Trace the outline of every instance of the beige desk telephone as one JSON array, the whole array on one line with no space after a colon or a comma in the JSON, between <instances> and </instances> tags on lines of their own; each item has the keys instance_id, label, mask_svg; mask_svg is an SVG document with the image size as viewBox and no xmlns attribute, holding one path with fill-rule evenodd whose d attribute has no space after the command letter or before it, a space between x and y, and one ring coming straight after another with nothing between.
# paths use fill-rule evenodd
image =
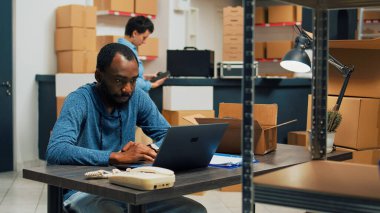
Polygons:
<instances>
[{"instance_id":1,"label":"beige desk telephone","mask_svg":"<svg viewBox=\"0 0 380 213\"><path fill-rule=\"evenodd\" d=\"M90 179L108 178L110 183L128 187L143 190L152 190L157 189L168 188L173 186L175 181L175 175L173 171L165 168L148 166L144 166L133 169L129 169L125 171L121 171L117 169L113 169L112 172L107 171L103 170L99 170L85 173L85 176Z\"/></svg>"}]
</instances>

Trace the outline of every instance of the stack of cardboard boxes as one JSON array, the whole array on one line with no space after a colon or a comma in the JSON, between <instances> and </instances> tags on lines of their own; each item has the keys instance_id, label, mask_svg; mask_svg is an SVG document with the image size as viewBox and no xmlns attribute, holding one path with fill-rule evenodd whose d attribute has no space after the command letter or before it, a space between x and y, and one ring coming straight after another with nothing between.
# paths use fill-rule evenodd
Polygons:
<instances>
[{"instance_id":1,"label":"stack of cardboard boxes","mask_svg":"<svg viewBox=\"0 0 380 213\"><path fill-rule=\"evenodd\" d=\"M222 60L225 62L243 61L243 7L225 7L223 10L223 51ZM299 24L302 20L302 6L284 5L278 6L270 6L267 8L261 7L257 7L255 11L255 26L267 26L273 24L276 26L289 25L297 23ZM255 41L254 47L255 57L256 60L268 59L271 60L280 60L287 52L293 48L293 41L289 40L269 40L265 39L256 39L260 42ZM276 70L260 73L260 76L264 76L279 75L291 77L293 73L284 70L278 66L274 68ZM277 72L279 68L281 72Z\"/></svg>"},{"instance_id":2,"label":"stack of cardboard boxes","mask_svg":"<svg viewBox=\"0 0 380 213\"><path fill-rule=\"evenodd\" d=\"M302 6L284 5L279 5L277 6L268 6L268 23L272 24L281 23L285 23L302 22ZM287 40L280 40L276 41L266 41L266 57L269 59L281 59L288 51L292 49L292 45L293 41Z\"/></svg>"},{"instance_id":3,"label":"stack of cardboard boxes","mask_svg":"<svg viewBox=\"0 0 380 213\"><path fill-rule=\"evenodd\" d=\"M225 7L223 10L223 52L222 61L243 61L243 8L238 6L239 7ZM256 42L254 47L255 51L255 58L263 58L265 57L264 53L265 43L261 42ZM264 8L258 7L256 10L256 16L255 23L260 23L258 24L264 23Z\"/></svg>"},{"instance_id":4,"label":"stack of cardboard boxes","mask_svg":"<svg viewBox=\"0 0 380 213\"><path fill-rule=\"evenodd\" d=\"M353 152L353 158L351 162L370 164L377 164L380 159L380 133L379 129L380 125L380 73L378 72L380 53L380 39L372 40L350 40L330 41L330 54L346 65L353 65L355 69L351 76L339 111L342 115L342 121L336 132L334 143L341 150ZM329 75L327 109L332 109L336 102L342 86L344 79L343 75L334 67L330 65L329 70ZM303 145L308 144L308 134L304 132L293 132L288 134L288 143ZM311 98L309 95L307 130L311 130Z\"/></svg>"},{"instance_id":5,"label":"stack of cardboard boxes","mask_svg":"<svg viewBox=\"0 0 380 213\"><path fill-rule=\"evenodd\" d=\"M61 73L86 73L95 71L96 63L96 8L87 6L77 5L68 5L57 8L56 13L55 47L57 56L58 72Z\"/></svg>"},{"instance_id":6,"label":"stack of cardboard boxes","mask_svg":"<svg viewBox=\"0 0 380 213\"><path fill-rule=\"evenodd\" d=\"M97 8L98 11L111 11L124 12L132 14L131 16L139 15L143 15L154 18L157 14L157 0L95 0L94 4ZM140 56L157 57L158 55L159 40L156 38L148 38L142 46L138 47L138 52ZM98 52L104 45L117 42L119 38L123 38L125 35L101 35L96 37L96 48Z\"/></svg>"},{"instance_id":7,"label":"stack of cardboard boxes","mask_svg":"<svg viewBox=\"0 0 380 213\"><path fill-rule=\"evenodd\" d=\"M129 13L133 13L150 16L155 16L157 13L157 6L158 0L94 0L94 4L97 8L98 10L105 11L112 11Z\"/></svg>"},{"instance_id":8,"label":"stack of cardboard boxes","mask_svg":"<svg viewBox=\"0 0 380 213\"><path fill-rule=\"evenodd\" d=\"M380 133L379 129L380 125L380 73L378 72L380 52L380 39L372 40L352 40L330 41L330 54L346 65L352 65L356 68L352 74L345 93L340 110L342 114L343 118L341 125L336 132L335 145L346 148L353 152L353 157L352 162L362 163L377 164L380 159ZM342 74L334 67L330 65L329 70L328 99L329 109L335 103L338 95L343 84L344 78Z\"/></svg>"}]
</instances>

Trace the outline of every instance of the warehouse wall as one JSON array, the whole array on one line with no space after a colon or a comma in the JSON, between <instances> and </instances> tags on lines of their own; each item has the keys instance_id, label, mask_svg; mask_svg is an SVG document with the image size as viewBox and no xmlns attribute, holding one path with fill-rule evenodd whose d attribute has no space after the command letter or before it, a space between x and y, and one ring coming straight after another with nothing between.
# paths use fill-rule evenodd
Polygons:
<instances>
[{"instance_id":1,"label":"warehouse wall","mask_svg":"<svg viewBox=\"0 0 380 213\"><path fill-rule=\"evenodd\" d=\"M54 74L56 71L56 59L54 49L55 8L61 5L70 4L85 4L85 0L62 0L58 1L44 0L13 0L13 76L14 87L13 90L13 101L14 113L13 117L14 141L14 156L15 168L19 170L26 166L34 165L38 162L38 113L37 106L38 94L37 92L38 86L35 80L35 74Z\"/></svg>"}]
</instances>

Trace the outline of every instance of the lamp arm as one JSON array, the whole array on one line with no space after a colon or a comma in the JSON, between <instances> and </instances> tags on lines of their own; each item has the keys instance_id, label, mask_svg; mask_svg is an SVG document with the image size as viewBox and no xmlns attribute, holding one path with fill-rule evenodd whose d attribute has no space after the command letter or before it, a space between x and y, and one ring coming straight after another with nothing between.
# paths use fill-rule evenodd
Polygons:
<instances>
[{"instance_id":1,"label":"lamp arm","mask_svg":"<svg viewBox=\"0 0 380 213\"><path fill-rule=\"evenodd\" d=\"M339 111L340 106L346 90L349 80L351 75L354 70L354 67L349 67L343 64L333 57L334 56L329 55L329 59L328 60L330 64L331 64L339 70L342 74L344 78L344 81L341 89L336 103L332 110L337 111Z\"/></svg>"}]
</instances>

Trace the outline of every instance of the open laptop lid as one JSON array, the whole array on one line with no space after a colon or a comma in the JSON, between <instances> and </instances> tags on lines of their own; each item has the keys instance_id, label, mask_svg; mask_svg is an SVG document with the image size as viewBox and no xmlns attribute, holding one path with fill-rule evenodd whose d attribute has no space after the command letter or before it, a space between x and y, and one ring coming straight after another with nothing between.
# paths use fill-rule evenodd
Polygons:
<instances>
[{"instance_id":1,"label":"open laptop lid","mask_svg":"<svg viewBox=\"0 0 380 213\"><path fill-rule=\"evenodd\" d=\"M207 124L187 126L181 126L171 127L168 131L159 150L155 160L152 165L169 169L174 171L187 170L205 167L208 166L219 144L228 125L227 123L216 123L214 124ZM134 164L124 164L120 165L114 165L118 168L124 169L126 168L137 167L140 165ZM142 165L146 166L146 164L139 164Z\"/></svg>"}]
</instances>

